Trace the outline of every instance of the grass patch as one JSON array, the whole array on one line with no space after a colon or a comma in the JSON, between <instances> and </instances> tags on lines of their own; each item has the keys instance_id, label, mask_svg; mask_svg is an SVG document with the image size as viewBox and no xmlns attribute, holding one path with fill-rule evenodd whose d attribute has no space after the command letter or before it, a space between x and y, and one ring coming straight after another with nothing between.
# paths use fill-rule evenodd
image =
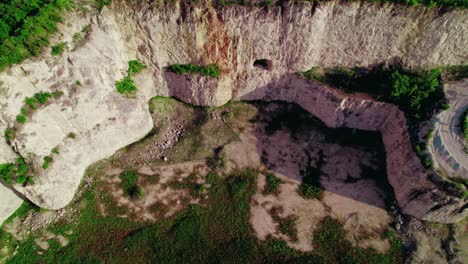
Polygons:
<instances>
[{"instance_id":1,"label":"grass patch","mask_svg":"<svg viewBox=\"0 0 468 264\"><path fill-rule=\"evenodd\" d=\"M192 64L175 64L168 67L168 70L175 73L179 74L183 74L187 73L191 74L198 73L204 76L208 76L216 78L220 76L220 70L218 65L216 64L210 64L206 66L200 66Z\"/></svg>"},{"instance_id":2,"label":"grass patch","mask_svg":"<svg viewBox=\"0 0 468 264\"><path fill-rule=\"evenodd\" d=\"M324 191L320 187L320 177L322 173L321 168L323 164L323 153L319 153L319 160L316 167L308 166L306 168L302 173L303 177L302 178L302 182L298 189L298 193L305 199L320 199ZM311 164L308 161L307 164Z\"/></svg>"},{"instance_id":3,"label":"grass patch","mask_svg":"<svg viewBox=\"0 0 468 264\"><path fill-rule=\"evenodd\" d=\"M27 120L26 116L22 114L16 116L16 121L21 124L24 124Z\"/></svg>"},{"instance_id":4,"label":"grass patch","mask_svg":"<svg viewBox=\"0 0 468 264\"><path fill-rule=\"evenodd\" d=\"M117 91L121 94L123 94L129 97L134 96L137 90L137 88L132 78L133 75L138 73L142 71L146 66L137 60L132 60L127 63L129 64L128 65L127 76L122 79L122 80L115 82L115 84Z\"/></svg>"},{"instance_id":5,"label":"grass patch","mask_svg":"<svg viewBox=\"0 0 468 264\"><path fill-rule=\"evenodd\" d=\"M278 178L278 177L271 173L268 173L265 175L266 179L266 183L263 192L265 194L278 194L279 190L279 187L282 182L282 180Z\"/></svg>"},{"instance_id":6,"label":"grass patch","mask_svg":"<svg viewBox=\"0 0 468 264\"><path fill-rule=\"evenodd\" d=\"M33 176L29 176L29 169L26 163L23 158L17 158L16 163L12 163L0 164L0 178L8 184L12 186L15 182L21 185L32 184L33 182Z\"/></svg>"},{"instance_id":7,"label":"grass patch","mask_svg":"<svg viewBox=\"0 0 468 264\"><path fill-rule=\"evenodd\" d=\"M52 45L51 53L56 56L60 55L64 52L66 45L66 43L62 42L57 44L53 46Z\"/></svg>"},{"instance_id":8,"label":"grass patch","mask_svg":"<svg viewBox=\"0 0 468 264\"><path fill-rule=\"evenodd\" d=\"M43 158L42 169L47 170L45 169L49 169L48 168L53 161L53 158L50 156L46 156Z\"/></svg>"},{"instance_id":9,"label":"grass patch","mask_svg":"<svg viewBox=\"0 0 468 264\"><path fill-rule=\"evenodd\" d=\"M60 222L49 228L50 232L66 236L70 243L63 248L54 241L50 241L50 249L46 251L40 250L34 242L38 235L34 232L23 241L10 240L8 246L12 249L16 248L17 254L10 256L9 263L175 263L329 263L324 261L332 259L329 255L307 254L293 250L283 241L270 239L263 241L256 239L249 222L250 200L256 189L257 170L242 170L223 178L213 173L206 180L212 185L208 190L209 199L205 206L192 205L174 216L156 223L136 223L118 216L117 212L106 210L106 216L101 216L97 202L106 195L96 182L83 192L83 196L76 208L80 208L75 220L68 222ZM323 243L328 241L345 246L339 249L342 255L349 255L359 263L379 263L365 261L375 259L376 254L358 250L341 241L336 241L343 237L322 233L317 235L322 241L321 253L330 251L323 250ZM134 174L127 178L131 186L136 182ZM388 255L381 255L383 259L393 259ZM329 232L336 232L337 226ZM0 244L6 241L0 238ZM367 257L362 262L361 256ZM71 235L66 231L74 231ZM104 206L110 206L106 202ZM36 253L42 251L41 255Z\"/></svg>"},{"instance_id":10,"label":"grass patch","mask_svg":"<svg viewBox=\"0 0 468 264\"><path fill-rule=\"evenodd\" d=\"M280 217L280 213L283 209L279 207L273 207L270 211L271 217L272 215L273 220L279 224L279 231L283 234L289 237L291 241L297 241L298 239L298 232L296 228L296 225L297 217L291 215L285 218Z\"/></svg>"},{"instance_id":11,"label":"grass patch","mask_svg":"<svg viewBox=\"0 0 468 264\"><path fill-rule=\"evenodd\" d=\"M346 233L341 223L335 219L327 216L320 223L318 229L314 232L313 239L313 243L317 254L321 256L325 261L325 263L358 263L381 264L385 264L402 263L403 259L402 254L403 247L401 241L391 232L387 232L388 238L390 240L391 248L387 254L379 254L373 249L363 249L358 247L352 246L350 242L346 238Z\"/></svg>"},{"instance_id":12,"label":"grass patch","mask_svg":"<svg viewBox=\"0 0 468 264\"><path fill-rule=\"evenodd\" d=\"M132 171L125 171L120 175L121 183L121 187L126 195L131 198L134 199L139 199L143 198L144 194L142 189L137 185L139 176L136 172Z\"/></svg>"},{"instance_id":13,"label":"grass patch","mask_svg":"<svg viewBox=\"0 0 468 264\"><path fill-rule=\"evenodd\" d=\"M137 88L130 76L128 76L123 79L115 83L116 88L119 93L127 95L134 95L137 90Z\"/></svg>"},{"instance_id":14,"label":"grass patch","mask_svg":"<svg viewBox=\"0 0 468 264\"><path fill-rule=\"evenodd\" d=\"M128 73L130 76L141 72L146 66L141 63L140 61L136 60L130 60L128 63Z\"/></svg>"}]
</instances>

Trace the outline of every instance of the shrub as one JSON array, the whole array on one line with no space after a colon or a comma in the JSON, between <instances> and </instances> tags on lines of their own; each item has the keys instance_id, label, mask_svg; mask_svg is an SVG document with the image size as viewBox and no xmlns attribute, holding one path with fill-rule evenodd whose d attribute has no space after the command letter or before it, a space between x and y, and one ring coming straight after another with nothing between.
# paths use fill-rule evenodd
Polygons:
<instances>
[{"instance_id":1,"label":"shrub","mask_svg":"<svg viewBox=\"0 0 468 264\"><path fill-rule=\"evenodd\" d=\"M78 32L74 34L73 37L73 42L78 42L81 38L82 37L80 32Z\"/></svg>"},{"instance_id":2,"label":"shrub","mask_svg":"<svg viewBox=\"0 0 468 264\"><path fill-rule=\"evenodd\" d=\"M36 106L35 104L37 103L37 99L33 97L34 98L26 97L25 102L25 104L29 106L32 110L36 110Z\"/></svg>"},{"instance_id":3,"label":"shrub","mask_svg":"<svg viewBox=\"0 0 468 264\"><path fill-rule=\"evenodd\" d=\"M14 173L14 164L10 163L6 163L8 164L0 164L0 178L6 182L11 185L13 184L13 180L12 180Z\"/></svg>"},{"instance_id":4,"label":"shrub","mask_svg":"<svg viewBox=\"0 0 468 264\"><path fill-rule=\"evenodd\" d=\"M322 192L322 190L318 187L312 184L302 183L299 188L299 193L303 198L308 199L320 199Z\"/></svg>"},{"instance_id":5,"label":"shrub","mask_svg":"<svg viewBox=\"0 0 468 264\"><path fill-rule=\"evenodd\" d=\"M34 95L35 98L38 103L43 104L47 103L47 102L52 96L52 94L47 92L39 92Z\"/></svg>"},{"instance_id":6,"label":"shrub","mask_svg":"<svg viewBox=\"0 0 468 264\"><path fill-rule=\"evenodd\" d=\"M198 73L204 76L219 77L220 73L219 65L215 64L209 64L209 65L205 67L199 66L192 64L175 64L168 67L168 70L178 74L183 74L188 73L192 74L194 73Z\"/></svg>"},{"instance_id":7,"label":"shrub","mask_svg":"<svg viewBox=\"0 0 468 264\"><path fill-rule=\"evenodd\" d=\"M128 62L128 75L132 76L130 75L136 74L142 71L142 70L147 67L140 62L141 61L136 60L132 60Z\"/></svg>"},{"instance_id":8,"label":"shrub","mask_svg":"<svg viewBox=\"0 0 468 264\"><path fill-rule=\"evenodd\" d=\"M16 121L19 123L24 124L27 120L26 116L22 114L16 116Z\"/></svg>"},{"instance_id":9,"label":"shrub","mask_svg":"<svg viewBox=\"0 0 468 264\"><path fill-rule=\"evenodd\" d=\"M122 94L130 95L134 94L137 90L137 88L134 83L130 76L128 76L123 79L119 81L116 82L115 85L117 89L118 92Z\"/></svg>"},{"instance_id":10,"label":"shrub","mask_svg":"<svg viewBox=\"0 0 468 264\"><path fill-rule=\"evenodd\" d=\"M305 77L316 80L350 92L365 92L373 95L378 99L393 103L399 106L406 114L409 119L419 122L428 118L440 108L447 108L441 83L441 70L437 68L430 70L411 71L403 68L400 65L388 66L381 65L370 69L360 68L354 68L350 69L341 67L331 68L323 68L315 67L301 74Z\"/></svg>"},{"instance_id":11,"label":"shrub","mask_svg":"<svg viewBox=\"0 0 468 264\"><path fill-rule=\"evenodd\" d=\"M143 192L139 186L137 185L138 179L138 175L136 172L132 171L125 171L120 175L121 183L121 187L126 195L130 197L130 198L134 198L141 199L143 196Z\"/></svg>"},{"instance_id":12,"label":"shrub","mask_svg":"<svg viewBox=\"0 0 468 264\"><path fill-rule=\"evenodd\" d=\"M57 147L55 147L50 151L55 154L59 154L59 148Z\"/></svg>"},{"instance_id":13,"label":"shrub","mask_svg":"<svg viewBox=\"0 0 468 264\"><path fill-rule=\"evenodd\" d=\"M72 132L71 132L67 134L67 137L73 139L77 138L76 137L76 134Z\"/></svg>"},{"instance_id":14,"label":"shrub","mask_svg":"<svg viewBox=\"0 0 468 264\"><path fill-rule=\"evenodd\" d=\"M42 165L42 169L46 170L49 167L53 160L53 158L49 156L46 156L42 159L44 160Z\"/></svg>"},{"instance_id":15,"label":"shrub","mask_svg":"<svg viewBox=\"0 0 468 264\"><path fill-rule=\"evenodd\" d=\"M75 83L77 86L81 86L81 82L78 80L76 80Z\"/></svg>"},{"instance_id":16,"label":"shrub","mask_svg":"<svg viewBox=\"0 0 468 264\"><path fill-rule=\"evenodd\" d=\"M111 0L97 0L96 3L96 8L100 11L105 7L103 6L109 5L111 4Z\"/></svg>"},{"instance_id":17,"label":"shrub","mask_svg":"<svg viewBox=\"0 0 468 264\"><path fill-rule=\"evenodd\" d=\"M462 130L464 134L464 137L467 144L468 142L468 109L466 109L461 118L460 127Z\"/></svg>"},{"instance_id":18,"label":"shrub","mask_svg":"<svg viewBox=\"0 0 468 264\"><path fill-rule=\"evenodd\" d=\"M263 191L264 194L274 194L278 193L279 189L279 185L282 183L281 179L280 179L273 174L269 173L267 174L266 175L266 184Z\"/></svg>"},{"instance_id":19,"label":"shrub","mask_svg":"<svg viewBox=\"0 0 468 264\"><path fill-rule=\"evenodd\" d=\"M5 135L6 139L11 140L13 140L15 135L15 134L14 130L10 129L6 129L5 131Z\"/></svg>"},{"instance_id":20,"label":"shrub","mask_svg":"<svg viewBox=\"0 0 468 264\"><path fill-rule=\"evenodd\" d=\"M53 46L52 45L52 49L51 53L56 56L59 55L60 55L64 52L66 45L66 43L62 42L57 44Z\"/></svg>"}]
</instances>

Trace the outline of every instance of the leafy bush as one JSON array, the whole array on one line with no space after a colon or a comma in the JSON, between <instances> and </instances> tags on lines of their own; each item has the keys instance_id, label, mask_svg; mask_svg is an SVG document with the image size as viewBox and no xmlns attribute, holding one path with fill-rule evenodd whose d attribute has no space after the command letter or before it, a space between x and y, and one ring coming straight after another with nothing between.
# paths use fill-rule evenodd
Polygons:
<instances>
[{"instance_id":1,"label":"leafy bush","mask_svg":"<svg viewBox=\"0 0 468 264\"><path fill-rule=\"evenodd\" d=\"M282 183L281 179L280 179L273 174L269 173L267 174L266 175L266 184L263 191L264 194L274 194L278 193L279 189L279 185Z\"/></svg>"},{"instance_id":2,"label":"leafy bush","mask_svg":"<svg viewBox=\"0 0 468 264\"><path fill-rule=\"evenodd\" d=\"M128 197L132 198L141 199L143 196L143 192L139 186L137 185L138 179L139 177L137 173L133 171L124 171L120 176L121 182L121 186L124 192Z\"/></svg>"},{"instance_id":3,"label":"leafy bush","mask_svg":"<svg viewBox=\"0 0 468 264\"><path fill-rule=\"evenodd\" d=\"M130 60L128 63L128 75L131 75L136 74L142 71L142 70L147 67L140 62L141 61L135 60Z\"/></svg>"},{"instance_id":4,"label":"leafy bush","mask_svg":"<svg viewBox=\"0 0 468 264\"><path fill-rule=\"evenodd\" d=\"M49 156L45 156L43 159L42 169L46 170L49 167L53 160L53 158Z\"/></svg>"},{"instance_id":5,"label":"leafy bush","mask_svg":"<svg viewBox=\"0 0 468 264\"><path fill-rule=\"evenodd\" d=\"M11 140L13 140L15 135L15 134L14 130L10 129L6 129L5 131L5 135L6 139Z\"/></svg>"},{"instance_id":6,"label":"leafy bush","mask_svg":"<svg viewBox=\"0 0 468 264\"><path fill-rule=\"evenodd\" d=\"M442 69L444 79L451 81L455 81L460 80L464 78L468 78L468 65L454 65L450 66L447 66Z\"/></svg>"},{"instance_id":7,"label":"leafy bush","mask_svg":"<svg viewBox=\"0 0 468 264\"><path fill-rule=\"evenodd\" d=\"M302 73L305 78L316 80L350 92L365 92L373 95L378 99L393 103L397 105L406 113L408 118L415 121L421 121L431 117L440 108L447 107L441 83L441 70L437 68L430 70L411 71L403 68L397 65L387 67L382 65L371 69L361 68L352 68L352 69L340 67L332 68L323 68L315 67L306 72Z\"/></svg>"},{"instance_id":8,"label":"leafy bush","mask_svg":"<svg viewBox=\"0 0 468 264\"><path fill-rule=\"evenodd\" d=\"M109 5L111 4L111 0L96 0L96 8L100 11L102 10L104 6Z\"/></svg>"},{"instance_id":9,"label":"leafy bush","mask_svg":"<svg viewBox=\"0 0 468 264\"><path fill-rule=\"evenodd\" d=\"M16 164L12 163L2 164L0 164L0 178L7 182L8 184L12 185L15 180L18 184L24 185L30 183L32 183L32 177L27 175L29 174L28 173L29 169L23 158L19 158L16 160Z\"/></svg>"},{"instance_id":10,"label":"leafy bush","mask_svg":"<svg viewBox=\"0 0 468 264\"><path fill-rule=\"evenodd\" d=\"M137 88L134 83L130 76L128 76L123 79L119 81L118 80L115 84L118 92L122 94L130 95L134 94L137 90Z\"/></svg>"},{"instance_id":11,"label":"leafy bush","mask_svg":"<svg viewBox=\"0 0 468 264\"><path fill-rule=\"evenodd\" d=\"M2 14L0 18L0 72L10 65L18 63L29 57L38 55L44 47L49 45L49 37L57 31L56 23L62 21L61 14L62 9L70 7L68 0L31 0L29 1L3 1L0 5L0 14Z\"/></svg>"},{"instance_id":12,"label":"leafy bush","mask_svg":"<svg viewBox=\"0 0 468 264\"><path fill-rule=\"evenodd\" d=\"M22 114L16 116L16 121L19 123L24 124L27 120L26 116Z\"/></svg>"},{"instance_id":13,"label":"leafy bush","mask_svg":"<svg viewBox=\"0 0 468 264\"><path fill-rule=\"evenodd\" d=\"M47 102L52 96L52 94L47 92L38 92L40 93L36 93L34 96L38 103L43 104L47 103Z\"/></svg>"},{"instance_id":14,"label":"leafy bush","mask_svg":"<svg viewBox=\"0 0 468 264\"><path fill-rule=\"evenodd\" d=\"M209 65L205 67L192 64L175 64L168 67L169 71L171 71L178 74L183 74L188 73L192 74L194 73L198 73L204 76L219 77L220 73L219 65L215 64L209 64Z\"/></svg>"},{"instance_id":15,"label":"leafy bush","mask_svg":"<svg viewBox=\"0 0 468 264\"><path fill-rule=\"evenodd\" d=\"M308 199L320 199L322 192L322 190L318 187L314 185L305 183L302 183L299 188L299 193L303 198Z\"/></svg>"},{"instance_id":16,"label":"leafy bush","mask_svg":"<svg viewBox=\"0 0 468 264\"><path fill-rule=\"evenodd\" d=\"M65 49L66 43L62 42L57 44L53 46L52 47L52 54L58 56L56 55L61 55L64 51Z\"/></svg>"}]
</instances>

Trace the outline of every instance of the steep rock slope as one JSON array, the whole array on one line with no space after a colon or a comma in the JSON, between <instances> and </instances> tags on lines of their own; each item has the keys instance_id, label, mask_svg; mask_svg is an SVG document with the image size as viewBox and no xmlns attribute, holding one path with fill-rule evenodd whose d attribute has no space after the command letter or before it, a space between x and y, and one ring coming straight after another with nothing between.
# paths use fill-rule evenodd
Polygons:
<instances>
[{"instance_id":1,"label":"steep rock slope","mask_svg":"<svg viewBox=\"0 0 468 264\"><path fill-rule=\"evenodd\" d=\"M429 67L436 65L467 64L468 12L460 10L438 14L436 10L404 7L386 4L378 5L356 3L344 4L329 2L317 6L307 3L268 8L244 7L238 6L216 9L211 6L187 6L178 2L164 7L150 8L149 4L116 2L110 9L105 8L101 15L81 16L70 14L62 30L65 40L71 40L73 34L90 22L91 30L85 42L56 59L46 54L43 59L27 61L0 74L1 91L6 96L0 97L1 131L13 124L25 97L40 91L63 91L65 96L36 111L27 123L21 127L13 145L14 150L35 163L36 177L35 184L26 187L14 186L40 207L57 209L67 205L73 197L86 167L92 163L109 156L117 150L145 136L153 127L147 108L147 101L154 95L171 95L201 104L220 105L231 99L254 98L256 93L270 87L285 87L277 83L289 78L288 73L306 70L314 66L365 66L398 59L408 66ZM397 198L407 213L420 217L442 221L453 221L450 210L443 216L430 212L435 204L430 200L425 201L431 187L420 173L418 165L411 162L405 174L388 174L393 180L395 189L402 188L401 197ZM188 81L197 80L199 85L188 84L186 89L198 89L188 100L186 90L176 89L178 78L167 74L164 68L170 64L188 62L203 64L218 63L223 71L221 77L215 82L188 77ZM134 79L139 88L136 99L125 98L116 92L114 82L122 78L127 61L137 57L149 67ZM395 107L390 106L390 116L399 122L385 122L381 119L364 119L373 130L397 129L397 140L388 143L409 148L404 119ZM342 112L351 107L365 110L365 105L376 103L344 100L331 97L322 97L316 102L330 105L330 112L338 101ZM335 120L338 116L312 112L331 126L351 126L356 120ZM43 158L57 145L61 150L47 170L39 168ZM5 162L15 154L2 138L0 145L0 162ZM271 69L258 68L253 65L258 58L271 60ZM420 181L424 192L415 199L408 197ZM397 175L416 180L409 186L399 186L405 181ZM291 95L291 90L279 88L278 93L284 94L283 101ZM371 126L370 121L378 122L378 126ZM414 154L408 153L410 160L414 160ZM209 89L210 96L200 89ZM80 79L81 87L74 84ZM419 171L416 176L408 172ZM69 137L72 132L76 137Z\"/></svg>"}]
</instances>

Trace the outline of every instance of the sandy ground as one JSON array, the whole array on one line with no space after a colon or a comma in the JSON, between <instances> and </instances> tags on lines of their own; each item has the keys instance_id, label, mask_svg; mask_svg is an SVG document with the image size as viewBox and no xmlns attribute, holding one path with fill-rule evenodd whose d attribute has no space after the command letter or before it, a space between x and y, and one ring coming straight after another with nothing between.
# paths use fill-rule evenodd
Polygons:
<instances>
[{"instance_id":1,"label":"sandy ground","mask_svg":"<svg viewBox=\"0 0 468 264\"><path fill-rule=\"evenodd\" d=\"M387 240L382 238L382 234L388 227L391 222L391 218L386 210L357 201L348 198L331 192L325 191L321 200L316 199L308 200L301 197L297 192L300 182L296 180L277 174L283 181L278 195L263 195L262 192L265 182L265 176L260 175L258 181L257 192L253 197L251 203L251 216L250 221L255 232L260 239L266 239L270 236L276 238L286 240L289 245L298 250L305 251L309 251L313 250L312 240L313 234L319 223L326 216L331 216L337 219L344 224L344 229L348 232L347 237L351 242L365 248L371 247L382 253L389 249L389 244ZM273 207L282 209L280 216L282 218L293 217L297 218L295 226L298 232L298 237L297 241L293 241L287 236L279 232L278 225L272 217L270 211Z\"/></svg>"},{"instance_id":2,"label":"sandy ground","mask_svg":"<svg viewBox=\"0 0 468 264\"><path fill-rule=\"evenodd\" d=\"M454 177L457 176L468 179L468 154L464 151L467 147L464 139L463 132L460 128L459 124L463 113L468 107L468 79L465 79L459 82L450 83L445 85L446 92L450 105L450 109L439 114L436 121L433 139L430 140L429 149L434 159L435 166L446 171L449 175Z\"/></svg>"},{"instance_id":3,"label":"sandy ground","mask_svg":"<svg viewBox=\"0 0 468 264\"><path fill-rule=\"evenodd\" d=\"M9 189L4 186L0 184L0 227L3 223L3 222L19 208L23 201L21 198L20 198Z\"/></svg>"}]
</instances>

